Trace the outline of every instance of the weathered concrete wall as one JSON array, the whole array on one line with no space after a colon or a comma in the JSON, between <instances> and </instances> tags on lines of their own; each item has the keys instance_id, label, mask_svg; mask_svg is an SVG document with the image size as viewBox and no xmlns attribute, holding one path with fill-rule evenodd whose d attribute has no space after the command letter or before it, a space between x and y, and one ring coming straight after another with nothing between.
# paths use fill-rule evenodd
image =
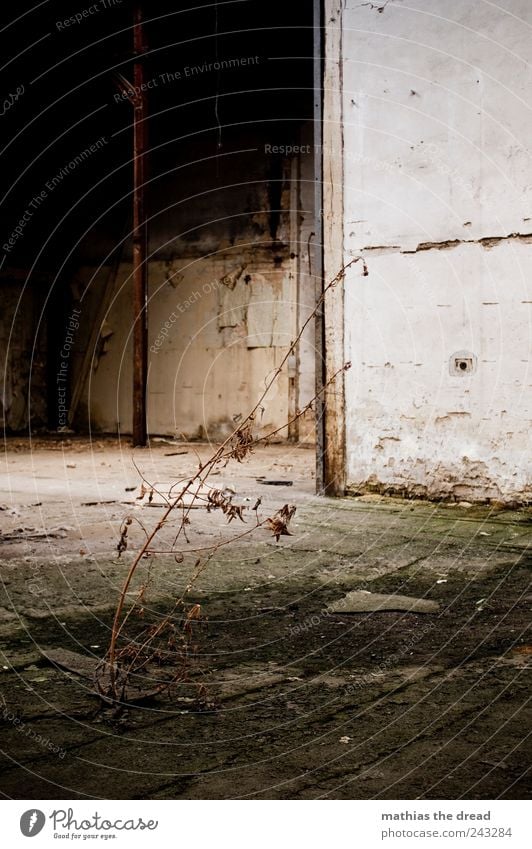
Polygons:
<instances>
[{"instance_id":1,"label":"weathered concrete wall","mask_svg":"<svg viewBox=\"0 0 532 849\"><path fill-rule=\"evenodd\" d=\"M149 432L153 434L182 434L189 438L222 438L234 427L233 417L246 414L264 389L264 381L280 361L293 334L291 326L293 311L290 307L289 277L285 267L276 266L268 249L259 257L256 251L246 253L240 250L211 258L180 259L170 263L150 262L148 416ZM93 366L88 388L88 405L93 426L100 430L131 432L131 266L123 264L119 270L113 302L106 318L99 356ZM262 425L272 429L286 423L288 411L287 378L284 374L265 400Z\"/></svg>"},{"instance_id":2,"label":"weathered concrete wall","mask_svg":"<svg viewBox=\"0 0 532 849\"><path fill-rule=\"evenodd\" d=\"M354 365L346 376L347 484L459 499L530 500L532 488L530 457L532 311L532 196L531 165L532 113L529 107L532 9L528 0L508 0L503 4L479 4L473 0L389 0L376 4L349 0L344 4L328 2L328 26L343 29L336 60L341 62L344 145L344 257L365 256L369 274L363 278L355 265L345 281L345 357ZM338 91L326 94L326 118Z\"/></svg>"},{"instance_id":3,"label":"weathered concrete wall","mask_svg":"<svg viewBox=\"0 0 532 849\"><path fill-rule=\"evenodd\" d=\"M227 188L176 206L153 220L151 243L152 256L149 263L149 343L148 426L150 434L181 434L189 438L224 438L234 427L234 422L252 408L264 390L265 380L279 364L302 322L314 307L314 281L310 272L308 244L313 225L313 162L309 127L301 141L308 153L276 164L283 183L268 185L260 159L243 174L239 162L222 163L225 171L220 179ZM77 420L89 420L95 430L131 432L132 338L131 263L120 263L99 339L93 347L94 355ZM265 433L281 427L314 396L314 367L313 330L310 326L297 354L264 399L260 425ZM107 270L97 272L86 297L85 316L94 316L98 303L104 298ZM277 436L312 441L315 417L310 412L294 429L285 429ZM76 375L80 373L84 352L89 344L90 323L85 321L76 360ZM98 269L89 263L77 274L77 287L80 292ZM192 186L179 187L182 194L199 190L202 174L187 174ZM157 207L164 209L172 192L172 183L157 195ZM271 206L277 202L282 207L273 223Z\"/></svg>"}]
</instances>

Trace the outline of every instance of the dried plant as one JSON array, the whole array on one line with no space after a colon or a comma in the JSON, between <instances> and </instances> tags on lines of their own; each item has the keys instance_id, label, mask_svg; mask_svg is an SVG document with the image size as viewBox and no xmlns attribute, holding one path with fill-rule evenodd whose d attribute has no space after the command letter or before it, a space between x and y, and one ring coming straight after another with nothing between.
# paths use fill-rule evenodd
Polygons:
<instances>
[{"instance_id":1,"label":"dried plant","mask_svg":"<svg viewBox=\"0 0 532 849\"><path fill-rule=\"evenodd\" d=\"M288 525L296 510L294 505L285 505L271 518L267 519L267 525L278 542L282 535L290 536L291 535L288 529Z\"/></svg>"},{"instance_id":2,"label":"dried plant","mask_svg":"<svg viewBox=\"0 0 532 849\"><path fill-rule=\"evenodd\" d=\"M156 492L164 502L163 514L149 532L139 521L145 536L143 543L135 553L120 592L113 621L108 652L98 671L96 685L103 699L116 704L132 701L136 696L170 691L178 684L187 680L191 657L197 650L197 633L203 622L200 604L187 605L187 599L202 573L219 550L261 530L268 531L278 543L282 536L290 536L289 524L296 510L294 505L285 504L272 515L261 518L261 497L252 508L234 503L234 492L213 488L204 493L207 482L212 472L233 460L241 463L251 454L257 444L265 443L312 408L317 399L351 364L347 363L332 376L310 402L282 427L263 435L254 434L255 420L270 389L294 352L307 327L321 308L328 292L344 278L347 269L356 262L362 261L364 276L368 273L364 260L358 257L350 261L328 284L277 367L265 381L265 387L253 409L245 417L235 416L235 428L205 462L198 459L198 470L187 479L174 483L167 493L161 493L141 475L142 483L138 500L148 495L150 503ZM145 598L153 560L157 555L171 555L179 565L191 558L191 571L185 586L168 611L155 623L146 623ZM247 526L237 534L200 549L191 549L187 529L191 524L190 511L198 505L205 506L207 512L222 511L230 525L234 520ZM119 557L131 548L129 533L133 518L128 516L122 524L117 549ZM129 604L128 597L133 579L142 563L148 564L148 576ZM174 523L175 534L172 544L164 548L156 548L156 541L162 530ZM141 620L142 628L131 635L131 626Z\"/></svg>"},{"instance_id":3,"label":"dried plant","mask_svg":"<svg viewBox=\"0 0 532 849\"><path fill-rule=\"evenodd\" d=\"M229 444L228 456L231 458L241 462L252 452L254 443L252 424L255 418L251 415L245 426L238 428L233 435Z\"/></svg>"}]
</instances>

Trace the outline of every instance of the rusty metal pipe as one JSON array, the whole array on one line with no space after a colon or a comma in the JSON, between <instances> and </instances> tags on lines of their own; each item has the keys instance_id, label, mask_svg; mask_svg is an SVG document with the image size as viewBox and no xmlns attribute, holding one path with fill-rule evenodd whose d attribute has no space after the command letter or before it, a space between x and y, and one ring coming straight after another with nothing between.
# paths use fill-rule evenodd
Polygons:
<instances>
[{"instance_id":1,"label":"rusty metal pipe","mask_svg":"<svg viewBox=\"0 0 532 849\"><path fill-rule=\"evenodd\" d=\"M142 17L141 2L136 2L134 12L134 24L133 31L135 60L134 67L134 90L136 94L134 103L133 148L133 315L134 321L133 344L133 445L138 446L145 446L147 441L147 413L146 409L147 387L147 349L148 345L147 278L146 252L147 248L147 231L145 211L145 181L147 146L147 101L144 89L144 76L143 55L145 50Z\"/></svg>"}]
</instances>

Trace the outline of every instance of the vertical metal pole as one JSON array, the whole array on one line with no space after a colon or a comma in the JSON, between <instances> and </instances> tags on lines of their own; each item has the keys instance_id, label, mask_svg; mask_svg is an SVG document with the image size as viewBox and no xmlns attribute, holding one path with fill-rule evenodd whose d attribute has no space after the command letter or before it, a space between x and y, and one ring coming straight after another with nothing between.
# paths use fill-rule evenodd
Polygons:
<instances>
[{"instance_id":1,"label":"vertical metal pole","mask_svg":"<svg viewBox=\"0 0 532 849\"><path fill-rule=\"evenodd\" d=\"M323 0L314 0L313 9L313 21L314 43L313 47L314 85L314 184L315 227L313 266L313 273L315 284L316 302L322 295L324 286L323 269L323 131L322 123L323 119L323 61L322 57L323 45L322 27L323 23ZM315 407L316 411L316 492L323 495L325 484L324 462L325 444L325 417L324 400L322 392L324 384L325 366L324 325L323 305L317 312L315 320L315 388L317 396Z\"/></svg>"},{"instance_id":2,"label":"vertical metal pole","mask_svg":"<svg viewBox=\"0 0 532 849\"><path fill-rule=\"evenodd\" d=\"M301 271L299 259L301 253L300 246L300 171L301 157L297 156L292 158L290 165L290 209L289 213L290 253L291 259L289 276L290 286L288 297L292 312L291 319L291 338L296 338L300 328L300 279ZM288 359L288 439L296 443L299 439L299 420L296 416L296 412L299 406L299 374L301 341Z\"/></svg>"},{"instance_id":3,"label":"vertical metal pole","mask_svg":"<svg viewBox=\"0 0 532 849\"><path fill-rule=\"evenodd\" d=\"M143 54L144 48L141 2L137 0L134 11L134 26L133 30L135 63L134 68L134 89L136 96L134 105L133 176L133 305L134 317L133 350L133 445L145 447L147 439L146 408L147 362L147 272L146 259L147 233L144 202L147 104L143 83L144 79Z\"/></svg>"}]
</instances>

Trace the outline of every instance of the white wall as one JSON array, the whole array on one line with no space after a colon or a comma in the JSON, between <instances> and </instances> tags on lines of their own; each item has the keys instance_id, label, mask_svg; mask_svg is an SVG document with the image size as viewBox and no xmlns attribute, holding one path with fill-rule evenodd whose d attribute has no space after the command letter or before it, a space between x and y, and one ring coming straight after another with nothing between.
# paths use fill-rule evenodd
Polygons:
<instances>
[{"instance_id":1,"label":"white wall","mask_svg":"<svg viewBox=\"0 0 532 849\"><path fill-rule=\"evenodd\" d=\"M328 27L342 26L341 60L343 77L344 258L364 255L369 271L365 278L355 265L345 281L345 357L354 364L346 376L347 485L463 499L530 500L532 492L530 463L532 310L532 123L532 4L527 0L505 0L499 4L469 0L390 0L366 5L354 0L341 4L329 1ZM450 359L458 352L471 353L475 371L464 374L450 373ZM340 93L327 92L326 107Z\"/></svg>"}]
</instances>

